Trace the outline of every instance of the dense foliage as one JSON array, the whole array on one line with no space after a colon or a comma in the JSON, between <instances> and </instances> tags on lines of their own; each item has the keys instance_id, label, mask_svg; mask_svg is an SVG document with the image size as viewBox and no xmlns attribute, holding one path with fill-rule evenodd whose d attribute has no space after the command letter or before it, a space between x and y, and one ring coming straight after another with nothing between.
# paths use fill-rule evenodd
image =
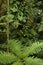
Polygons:
<instances>
[{"instance_id":1,"label":"dense foliage","mask_svg":"<svg viewBox=\"0 0 43 65\"><path fill-rule=\"evenodd\" d=\"M1 6L0 9L0 64L3 65L43 65L43 0L10 0L9 7L8 5L6 1L6 0L0 0ZM7 39L8 41L7 37L7 33L8 34L10 39L9 40L9 44L7 44ZM9 29L6 27L8 27L7 22L9 22ZM10 33L7 32L8 30L9 32ZM1 2L2 1L2 4Z\"/></svg>"}]
</instances>

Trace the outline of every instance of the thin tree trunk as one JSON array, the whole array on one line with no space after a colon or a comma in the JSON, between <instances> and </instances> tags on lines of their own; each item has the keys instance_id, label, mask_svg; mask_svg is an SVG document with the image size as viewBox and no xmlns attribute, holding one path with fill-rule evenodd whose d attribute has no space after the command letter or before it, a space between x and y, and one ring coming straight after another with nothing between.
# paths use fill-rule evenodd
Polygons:
<instances>
[{"instance_id":1,"label":"thin tree trunk","mask_svg":"<svg viewBox=\"0 0 43 65\"><path fill-rule=\"evenodd\" d=\"M9 44L9 19L7 18L7 44ZM7 17L9 15L9 0L5 1L7 2ZM9 47L7 45L7 51L9 51Z\"/></svg>"}]
</instances>

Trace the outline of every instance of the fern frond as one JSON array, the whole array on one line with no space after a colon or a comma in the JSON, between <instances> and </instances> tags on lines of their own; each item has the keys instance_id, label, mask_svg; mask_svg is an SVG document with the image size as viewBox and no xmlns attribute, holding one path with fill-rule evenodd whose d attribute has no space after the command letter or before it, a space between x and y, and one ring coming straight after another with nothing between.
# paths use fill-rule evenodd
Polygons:
<instances>
[{"instance_id":1,"label":"fern frond","mask_svg":"<svg viewBox=\"0 0 43 65\"><path fill-rule=\"evenodd\" d=\"M16 61L18 62L15 62L11 65L22 65L24 64L20 61Z\"/></svg>"},{"instance_id":2,"label":"fern frond","mask_svg":"<svg viewBox=\"0 0 43 65\"><path fill-rule=\"evenodd\" d=\"M4 53L0 51L0 63L5 65L9 63L11 63L17 60L16 58L17 57L12 54L8 52L4 52Z\"/></svg>"},{"instance_id":3,"label":"fern frond","mask_svg":"<svg viewBox=\"0 0 43 65\"><path fill-rule=\"evenodd\" d=\"M28 57L26 58L25 59L25 65L43 65L43 60L41 59L29 57Z\"/></svg>"},{"instance_id":4,"label":"fern frond","mask_svg":"<svg viewBox=\"0 0 43 65\"><path fill-rule=\"evenodd\" d=\"M36 42L34 43L30 46L24 48L23 53L22 57L23 56L24 57L35 54L39 53L42 49L43 51L43 42L38 43L40 42Z\"/></svg>"},{"instance_id":5,"label":"fern frond","mask_svg":"<svg viewBox=\"0 0 43 65\"><path fill-rule=\"evenodd\" d=\"M22 46L20 41L16 40L10 40L9 46L11 51L17 55L18 56L20 56L22 52L21 52L22 50Z\"/></svg>"}]
</instances>

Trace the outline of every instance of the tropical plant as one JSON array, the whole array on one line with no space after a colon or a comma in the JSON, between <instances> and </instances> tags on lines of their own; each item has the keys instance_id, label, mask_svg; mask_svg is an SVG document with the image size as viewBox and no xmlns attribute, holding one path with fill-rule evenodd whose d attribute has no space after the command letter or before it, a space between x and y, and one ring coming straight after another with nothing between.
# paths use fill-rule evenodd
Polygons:
<instances>
[{"instance_id":1,"label":"tropical plant","mask_svg":"<svg viewBox=\"0 0 43 65\"><path fill-rule=\"evenodd\" d=\"M33 43L29 46L26 46L25 44L25 46L21 44L22 43L18 40L10 40L9 43L8 47L9 46L8 50L9 48L9 52L6 51L6 53L3 49L3 51L0 51L0 64L7 65L7 64L10 65L15 65L19 64L20 65L25 65L23 64L28 65L43 65L43 59L41 58L40 57L41 54L43 57L43 54L40 53L43 52L43 42L38 42L38 41ZM39 52L40 54L38 57ZM6 45L6 47L7 47L7 46Z\"/></svg>"},{"instance_id":2,"label":"tropical plant","mask_svg":"<svg viewBox=\"0 0 43 65\"><path fill-rule=\"evenodd\" d=\"M7 0L0 0L0 65L43 65L43 1L41 0L9 0L11 1Z\"/></svg>"}]
</instances>

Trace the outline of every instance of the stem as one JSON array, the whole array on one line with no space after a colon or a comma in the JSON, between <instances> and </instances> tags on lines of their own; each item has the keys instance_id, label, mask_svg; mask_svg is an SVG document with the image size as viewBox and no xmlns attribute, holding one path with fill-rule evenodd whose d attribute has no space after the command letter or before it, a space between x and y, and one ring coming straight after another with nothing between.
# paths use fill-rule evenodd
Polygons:
<instances>
[{"instance_id":1,"label":"stem","mask_svg":"<svg viewBox=\"0 0 43 65\"><path fill-rule=\"evenodd\" d=\"M9 44L9 19L7 17L7 44ZM9 15L9 0L7 0L7 15ZM7 45L7 51L9 51L8 47L9 48Z\"/></svg>"}]
</instances>

